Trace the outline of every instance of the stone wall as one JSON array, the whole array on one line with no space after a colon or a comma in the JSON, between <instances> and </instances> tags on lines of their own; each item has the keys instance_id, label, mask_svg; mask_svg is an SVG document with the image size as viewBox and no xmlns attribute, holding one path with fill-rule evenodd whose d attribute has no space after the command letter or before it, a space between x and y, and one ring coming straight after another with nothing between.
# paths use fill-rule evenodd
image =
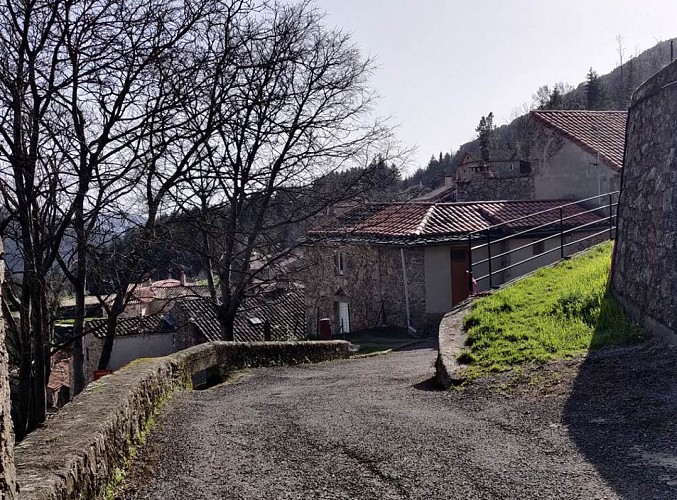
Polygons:
<instances>
[{"instance_id":1,"label":"stone wall","mask_svg":"<svg viewBox=\"0 0 677 500\"><path fill-rule=\"evenodd\" d=\"M612 284L614 293L630 314L642 322L648 330L663 336L671 343L677 342L677 230L677 84L677 62L673 62L646 82L635 92L629 112L622 190L619 208L619 227Z\"/></svg>"},{"instance_id":2,"label":"stone wall","mask_svg":"<svg viewBox=\"0 0 677 500\"><path fill-rule=\"evenodd\" d=\"M5 338L4 323L2 317L0 317L0 498L8 500L14 500L16 497L16 485L15 468L13 460L14 448L14 436L10 411L10 393L8 375L8 357L5 345ZM4 278L4 261L0 259L0 287ZM2 253L2 242L0 239L0 253Z\"/></svg>"},{"instance_id":3,"label":"stone wall","mask_svg":"<svg viewBox=\"0 0 677 500\"><path fill-rule=\"evenodd\" d=\"M384 325L406 327L406 311L400 247L381 245L362 244L340 245L320 244L306 247L307 271L304 277L307 326L307 332L312 335L317 333L318 318L331 318L333 325L337 324L335 305L338 301L349 303L351 330L362 330ZM417 328L426 323L424 252L423 248L410 248L404 248L412 325ZM337 274L335 263L336 252L343 252L345 259L345 270L343 275Z\"/></svg>"},{"instance_id":4,"label":"stone wall","mask_svg":"<svg viewBox=\"0 0 677 500\"><path fill-rule=\"evenodd\" d=\"M480 172L472 175L465 181L458 182L457 187L457 201L477 201L500 200L525 200L534 198L534 180L532 176L528 175L513 177L489 177L486 172Z\"/></svg>"},{"instance_id":5,"label":"stone wall","mask_svg":"<svg viewBox=\"0 0 677 500\"><path fill-rule=\"evenodd\" d=\"M110 480L115 468L123 466L133 446L137 446L143 437L149 418L168 396L175 391L190 387L193 375L208 370L225 371L247 367L317 362L349 357L348 342L330 342L290 342L240 343L218 342L199 345L166 357L139 360L91 384L69 404L63 408L41 428L33 432L17 446L15 459L21 498L27 500L46 500L91 499L99 498Z\"/></svg>"}]
</instances>

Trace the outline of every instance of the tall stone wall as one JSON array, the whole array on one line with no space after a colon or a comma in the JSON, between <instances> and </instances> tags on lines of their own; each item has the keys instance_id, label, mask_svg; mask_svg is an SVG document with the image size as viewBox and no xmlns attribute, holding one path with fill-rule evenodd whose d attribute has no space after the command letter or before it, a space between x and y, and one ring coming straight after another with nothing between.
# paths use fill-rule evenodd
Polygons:
<instances>
[{"instance_id":1,"label":"tall stone wall","mask_svg":"<svg viewBox=\"0 0 677 500\"><path fill-rule=\"evenodd\" d=\"M4 326L2 316L0 316L0 498L10 500L17 498L16 493L16 477L13 453L14 451L14 436L10 412L10 395L8 375L8 357L5 345L5 337ZM1 287L4 275L4 261L0 259L0 285ZM0 255L2 252L2 243L0 240Z\"/></svg>"},{"instance_id":2,"label":"tall stone wall","mask_svg":"<svg viewBox=\"0 0 677 500\"><path fill-rule=\"evenodd\" d=\"M622 186L619 209L618 235L612 284L614 294L630 313L654 333L660 334L673 343L677 341L677 224L677 60L645 82L635 93L629 112Z\"/></svg>"}]
</instances>

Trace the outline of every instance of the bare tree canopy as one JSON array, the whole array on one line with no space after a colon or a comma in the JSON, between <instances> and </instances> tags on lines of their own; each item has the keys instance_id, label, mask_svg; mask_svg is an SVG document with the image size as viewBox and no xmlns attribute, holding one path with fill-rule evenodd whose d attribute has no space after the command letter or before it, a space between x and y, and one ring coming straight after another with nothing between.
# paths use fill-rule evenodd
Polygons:
<instances>
[{"instance_id":1,"label":"bare tree canopy","mask_svg":"<svg viewBox=\"0 0 677 500\"><path fill-rule=\"evenodd\" d=\"M289 238L289 226L300 232L304 222L330 205L370 186L362 180L397 156L390 128L371 114L374 95L368 85L373 63L362 56L346 34L326 28L321 15L309 1L294 3L235 0L84 0L0 0L0 195L2 199L2 230L20 255L21 268L15 268L17 288L4 287L19 317L15 324L9 306L2 309L18 339L20 398L16 409L17 435L21 437L45 419L45 386L48 375L56 290L52 276L58 271L72 287L76 308L73 339L75 394L83 387L81 337L86 334L84 301L88 278L104 280L116 297L109 311L109 336L99 365L106 365L112 346L117 317L124 308L130 286L158 267L158 248L175 237L167 216L180 217L195 230L189 248L205 265L224 339L233 339L233 319L246 296L260 290L266 270L293 253L295 238ZM324 181L332 174L351 168L358 173L340 187ZM263 265L251 266L254 256L263 254Z\"/></svg>"}]
</instances>

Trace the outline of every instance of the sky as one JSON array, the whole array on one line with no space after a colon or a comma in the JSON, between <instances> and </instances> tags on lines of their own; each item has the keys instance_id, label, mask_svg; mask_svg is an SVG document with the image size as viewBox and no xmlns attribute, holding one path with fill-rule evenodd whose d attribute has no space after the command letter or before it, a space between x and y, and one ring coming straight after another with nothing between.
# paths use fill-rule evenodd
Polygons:
<instances>
[{"instance_id":1,"label":"sky","mask_svg":"<svg viewBox=\"0 0 677 500\"><path fill-rule=\"evenodd\" d=\"M475 129L481 117L493 111L496 125L507 124L516 108L532 101L532 96L541 85L563 82L578 85L591 67L601 75L616 67L619 61L617 35L622 35L626 59L637 51L648 49L659 41L677 37L677 0L389 0L315 0L315 6L326 12L325 25L350 33L363 56L374 58L377 67L370 84L380 96L376 109L377 115L390 117L404 146L416 148L404 173L408 175L427 163L430 156L456 149L462 144L476 137Z\"/></svg>"}]
</instances>

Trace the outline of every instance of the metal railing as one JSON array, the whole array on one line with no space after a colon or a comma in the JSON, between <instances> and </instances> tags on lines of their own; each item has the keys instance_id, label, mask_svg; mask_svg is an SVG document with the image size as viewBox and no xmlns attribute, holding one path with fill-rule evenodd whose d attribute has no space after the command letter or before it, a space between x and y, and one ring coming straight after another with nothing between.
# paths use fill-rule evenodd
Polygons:
<instances>
[{"instance_id":1,"label":"metal railing","mask_svg":"<svg viewBox=\"0 0 677 500\"><path fill-rule=\"evenodd\" d=\"M619 190L557 206L498 224L468 234L467 238L469 262L469 291L474 292L481 289L487 280L487 289L495 288L499 285L544 266L565 259L569 248L595 238L592 244L614 239L615 235ZM533 268L505 279L505 273L537 259L543 259L543 263ZM517 252L524 251L531 248L532 255L516 262L511 262L511 256ZM552 217L551 221L530 225L529 220ZM510 249L511 243L524 239L534 240ZM486 248L486 257L473 260L473 253L477 254ZM475 276L482 265L487 268L481 276ZM587 222L576 224L576 218L585 218ZM548 249L548 242L554 240L559 242ZM560 254L550 259L543 258L556 252ZM498 244L501 248L497 254L491 254ZM537 249L535 245L541 245L542 249ZM597 206L588 208L596 202ZM567 207L576 207L575 211Z\"/></svg>"}]
</instances>

